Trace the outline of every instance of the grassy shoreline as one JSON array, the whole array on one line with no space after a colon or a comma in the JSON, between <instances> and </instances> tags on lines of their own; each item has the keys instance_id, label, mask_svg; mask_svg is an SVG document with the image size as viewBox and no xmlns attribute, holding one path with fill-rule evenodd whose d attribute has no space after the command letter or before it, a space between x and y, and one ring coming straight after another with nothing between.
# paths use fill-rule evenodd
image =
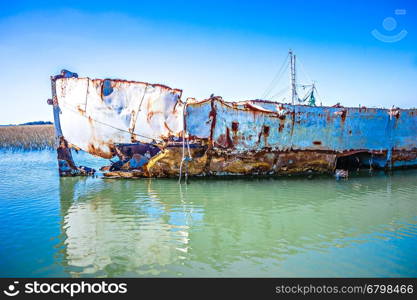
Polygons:
<instances>
[{"instance_id":1,"label":"grassy shoreline","mask_svg":"<svg viewBox=\"0 0 417 300\"><path fill-rule=\"evenodd\" d=\"M0 148L9 149L17 149L30 150L54 148L54 125L18 125L16 126L0 126Z\"/></svg>"}]
</instances>

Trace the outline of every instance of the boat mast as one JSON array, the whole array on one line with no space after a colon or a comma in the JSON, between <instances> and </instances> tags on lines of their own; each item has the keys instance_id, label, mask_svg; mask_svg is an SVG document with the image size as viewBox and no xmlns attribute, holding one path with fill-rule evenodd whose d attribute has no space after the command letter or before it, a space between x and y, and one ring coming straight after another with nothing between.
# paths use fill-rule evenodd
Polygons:
<instances>
[{"instance_id":1,"label":"boat mast","mask_svg":"<svg viewBox=\"0 0 417 300\"><path fill-rule=\"evenodd\" d=\"M291 97L292 105L294 105L298 99L298 97L296 89L296 56L297 55L293 54L292 50L289 50L290 60L290 75L291 93Z\"/></svg>"}]
</instances>

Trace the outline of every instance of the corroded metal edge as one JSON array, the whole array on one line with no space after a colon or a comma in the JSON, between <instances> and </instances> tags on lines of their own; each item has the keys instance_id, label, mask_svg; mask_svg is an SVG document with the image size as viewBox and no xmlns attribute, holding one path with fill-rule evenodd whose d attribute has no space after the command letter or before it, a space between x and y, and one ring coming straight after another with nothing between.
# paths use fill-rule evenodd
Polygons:
<instances>
[{"instance_id":1,"label":"corroded metal edge","mask_svg":"<svg viewBox=\"0 0 417 300\"><path fill-rule=\"evenodd\" d=\"M89 143L86 149L68 142L64 139L60 126L58 102L54 107L54 116L57 135L61 140L61 158L66 161L71 170L75 170L72 160L63 149L78 147L94 155L108 158L116 156L120 159L116 164L103 168L107 177L175 177L181 174L182 163L186 162L187 175L193 176L244 175L283 175L313 173L333 173L336 168L360 167L389 169L413 167L417 166L416 109L392 109L357 107L330 106L315 107L304 105L292 105L257 99L237 102L226 102L220 97L212 97L199 101L189 99L185 102L181 101L182 90L170 88L164 85L136 81L80 78L93 82L99 90L103 103L115 88L119 88L121 92L127 85L146 85L143 96L131 99L140 102L139 109L131 112L134 122L129 122L128 135L115 140L110 134L100 141L100 145ZM141 139L141 128L135 128L140 106L146 94L147 85L160 88L169 94L175 94L174 105L165 110L155 112L148 108L158 104L166 98L152 98L147 103L148 110L143 120L151 123L156 113L163 114L165 119L157 119L166 134L158 127L155 132L157 138ZM78 114L88 118L90 125L100 130L100 123L86 115L86 109L79 108ZM173 115L177 130L172 132L165 120ZM103 96L106 80L109 82L110 94ZM53 96L55 80L66 76L57 78L53 77ZM107 152L101 151L103 145L108 148ZM87 98L89 94L89 85L87 85ZM192 150L185 151L185 145ZM178 111L177 103L182 105ZM372 133L372 128L379 130ZM55 93L54 102L58 100Z\"/></svg>"},{"instance_id":2,"label":"corroded metal edge","mask_svg":"<svg viewBox=\"0 0 417 300\"><path fill-rule=\"evenodd\" d=\"M59 176L63 177L70 176L82 176L93 175L96 171L91 168L83 166L76 166L74 162L69 144L64 137L62 133L61 125L60 120L60 115L61 111L59 106L57 97L56 92L56 83L55 78L51 76L51 85L52 99L48 99L47 103L53 106L53 111L55 134L55 141L57 153L58 167Z\"/></svg>"}]
</instances>

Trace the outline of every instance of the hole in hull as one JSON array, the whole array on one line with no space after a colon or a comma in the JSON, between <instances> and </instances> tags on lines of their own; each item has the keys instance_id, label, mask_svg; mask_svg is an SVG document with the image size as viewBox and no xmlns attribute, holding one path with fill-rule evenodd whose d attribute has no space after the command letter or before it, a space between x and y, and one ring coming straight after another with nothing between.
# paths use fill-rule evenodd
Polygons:
<instances>
[{"instance_id":1,"label":"hole in hull","mask_svg":"<svg viewBox=\"0 0 417 300\"><path fill-rule=\"evenodd\" d=\"M374 161L374 157L370 153L366 152L361 152L359 153L355 153L355 154L338 157L336 161L336 169L340 169L347 170L351 171L361 169L367 169L371 167L374 168L379 168L380 166Z\"/></svg>"}]
</instances>

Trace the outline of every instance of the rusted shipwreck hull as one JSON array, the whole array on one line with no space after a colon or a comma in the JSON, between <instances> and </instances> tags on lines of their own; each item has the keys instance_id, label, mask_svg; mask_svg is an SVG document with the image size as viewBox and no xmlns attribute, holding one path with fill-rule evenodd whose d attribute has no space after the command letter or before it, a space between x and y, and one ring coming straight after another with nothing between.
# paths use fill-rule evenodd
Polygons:
<instances>
[{"instance_id":1,"label":"rusted shipwreck hull","mask_svg":"<svg viewBox=\"0 0 417 300\"><path fill-rule=\"evenodd\" d=\"M75 73L64 72L51 78L53 98L49 102L54 107L54 117L58 147L58 157L61 176L91 174L94 170L76 165L72 160L70 148L81 149L91 154L105 158L114 158L112 164L102 168L105 176L118 177L176 177L185 173L190 176L219 175L281 175L311 173L332 173L337 169L417 167L417 109L397 109L328 107L284 104L260 100L237 102L225 102L219 96L200 101L192 99L181 101L182 91L157 84L120 80L79 78Z\"/></svg>"}]
</instances>

